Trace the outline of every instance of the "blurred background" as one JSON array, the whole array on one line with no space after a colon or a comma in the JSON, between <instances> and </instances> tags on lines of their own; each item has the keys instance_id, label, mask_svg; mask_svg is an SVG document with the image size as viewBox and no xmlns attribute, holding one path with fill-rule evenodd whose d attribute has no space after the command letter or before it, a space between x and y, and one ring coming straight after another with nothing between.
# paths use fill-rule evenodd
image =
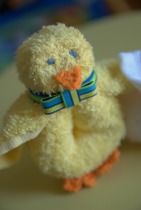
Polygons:
<instances>
[{"instance_id":1,"label":"blurred background","mask_svg":"<svg viewBox=\"0 0 141 210\"><path fill-rule=\"evenodd\" d=\"M141 0L0 0L0 71L1 73L14 57L17 48L23 40L35 31L39 29L42 25L46 25L58 22L63 22L68 25L72 25L76 26L84 24L90 21L98 21L104 18L118 14L123 13L132 12L133 10L137 10L141 9Z\"/></svg>"}]
</instances>

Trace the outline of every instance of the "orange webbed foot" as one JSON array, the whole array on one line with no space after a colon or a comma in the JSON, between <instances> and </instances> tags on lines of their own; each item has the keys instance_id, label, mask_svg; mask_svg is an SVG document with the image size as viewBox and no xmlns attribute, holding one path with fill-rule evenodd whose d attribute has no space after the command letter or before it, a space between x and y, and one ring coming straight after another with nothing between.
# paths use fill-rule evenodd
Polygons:
<instances>
[{"instance_id":1,"label":"orange webbed foot","mask_svg":"<svg viewBox=\"0 0 141 210\"><path fill-rule=\"evenodd\" d=\"M96 182L96 173L95 172L91 172L87 174L82 177L82 183L84 187L91 187L95 186Z\"/></svg>"},{"instance_id":2,"label":"orange webbed foot","mask_svg":"<svg viewBox=\"0 0 141 210\"><path fill-rule=\"evenodd\" d=\"M119 160L120 154L120 152L117 148L104 163L98 168L97 168L96 172L97 176L100 175L102 175L107 172L112 168L113 164Z\"/></svg>"},{"instance_id":3,"label":"orange webbed foot","mask_svg":"<svg viewBox=\"0 0 141 210\"><path fill-rule=\"evenodd\" d=\"M113 164L119 160L120 154L119 150L117 148L102 165L95 170L86 174L79 178L69 178L64 180L64 190L70 192L75 192L79 191L82 187L91 187L95 186L97 177L101 175L102 175L107 172L112 168Z\"/></svg>"},{"instance_id":4,"label":"orange webbed foot","mask_svg":"<svg viewBox=\"0 0 141 210\"><path fill-rule=\"evenodd\" d=\"M64 180L64 190L70 192L75 192L79 191L82 187L82 178L71 178L69 179L70 178Z\"/></svg>"}]
</instances>

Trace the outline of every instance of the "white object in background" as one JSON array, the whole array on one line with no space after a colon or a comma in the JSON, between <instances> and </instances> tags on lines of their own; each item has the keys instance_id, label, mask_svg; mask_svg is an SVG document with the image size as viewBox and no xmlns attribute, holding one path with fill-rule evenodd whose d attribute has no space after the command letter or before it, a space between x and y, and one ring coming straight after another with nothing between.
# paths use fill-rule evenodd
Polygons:
<instances>
[{"instance_id":1,"label":"white object in background","mask_svg":"<svg viewBox=\"0 0 141 210\"><path fill-rule=\"evenodd\" d=\"M137 142L141 142L141 50L136 50L138 51L127 52L123 52L119 54L120 59L120 63L121 69L126 78L129 79L136 88L133 92L125 96L123 96L122 103L123 107L123 111L125 115L126 124L127 128L127 138L131 141Z\"/></svg>"},{"instance_id":2,"label":"white object in background","mask_svg":"<svg viewBox=\"0 0 141 210\"><path fill-rule=\"evenodd\" d=\"M121 60L121 69L123 73L141 92L141 50L136 50L138 51L127 52L123 52L119 54L119 56Z\"/></svg>"}]
</instances>

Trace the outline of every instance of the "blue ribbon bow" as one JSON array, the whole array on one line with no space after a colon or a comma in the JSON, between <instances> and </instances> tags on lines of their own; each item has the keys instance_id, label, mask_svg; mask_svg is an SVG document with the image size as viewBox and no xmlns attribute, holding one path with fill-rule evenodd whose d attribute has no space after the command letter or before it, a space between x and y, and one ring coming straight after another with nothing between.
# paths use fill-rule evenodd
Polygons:
<instances>
[{"instance_id":1,"label":"blue ribbon bow","mask_svg":"<svg viewBox=\"0 0 141 210\"><path fill-rule=\"evenodd\" d=\"M54 94L51 96L50 96L46 94L34 92L31 89L29 92L32 99L36 102L40 103L42 106L44 110L45 114L51 114L56 112L65 108L69 108L74 106L80 103L81 101L96 95L95 89L96 91L96 81L97 79L95 71L92 71L90 75L82 84L80 89L74 90L65 90L61 92Z\"/></svg>"}]
</instances>

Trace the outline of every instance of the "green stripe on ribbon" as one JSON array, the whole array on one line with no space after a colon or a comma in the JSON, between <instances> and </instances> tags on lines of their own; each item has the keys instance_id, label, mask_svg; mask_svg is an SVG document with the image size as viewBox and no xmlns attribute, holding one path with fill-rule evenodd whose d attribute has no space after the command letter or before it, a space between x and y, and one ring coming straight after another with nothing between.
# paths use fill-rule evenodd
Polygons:
<instances>
[{"instance_id":1,"label":"green stripe on ribbon","mask_svg":"<svg viewBox=\"0 0 141 210\"><path fill-rule=\"evenodd\" d=\"M45 109L45 113L47 114L51 114L57 112L55 111L60 110L64 108L64 104L62 103L60 104L59 104L47 109Z\"/></svg>"},{"instance_id":2,"label":"green stripe on ribbon","mask_svg":"<svg viewBox=\"0 0 141 210\"><path fill-rule=\"evenodd\" d=\"M96 95L96 92L94 91L91 92L80 96L81 100L83 100L91 97Z\"/></svg>"},{"instance_id":3,"label":"green stripe on ribbon","mask_svg":"<svg viewBox=\"0 0 141 210\"><path fill-rule=\"evenodd\" d=\"M76 90L72 90L71 92L70 90L70 94L71 94L74 105L77 105L80 101L78 94Z\"/></svg>"}]
</instances>

